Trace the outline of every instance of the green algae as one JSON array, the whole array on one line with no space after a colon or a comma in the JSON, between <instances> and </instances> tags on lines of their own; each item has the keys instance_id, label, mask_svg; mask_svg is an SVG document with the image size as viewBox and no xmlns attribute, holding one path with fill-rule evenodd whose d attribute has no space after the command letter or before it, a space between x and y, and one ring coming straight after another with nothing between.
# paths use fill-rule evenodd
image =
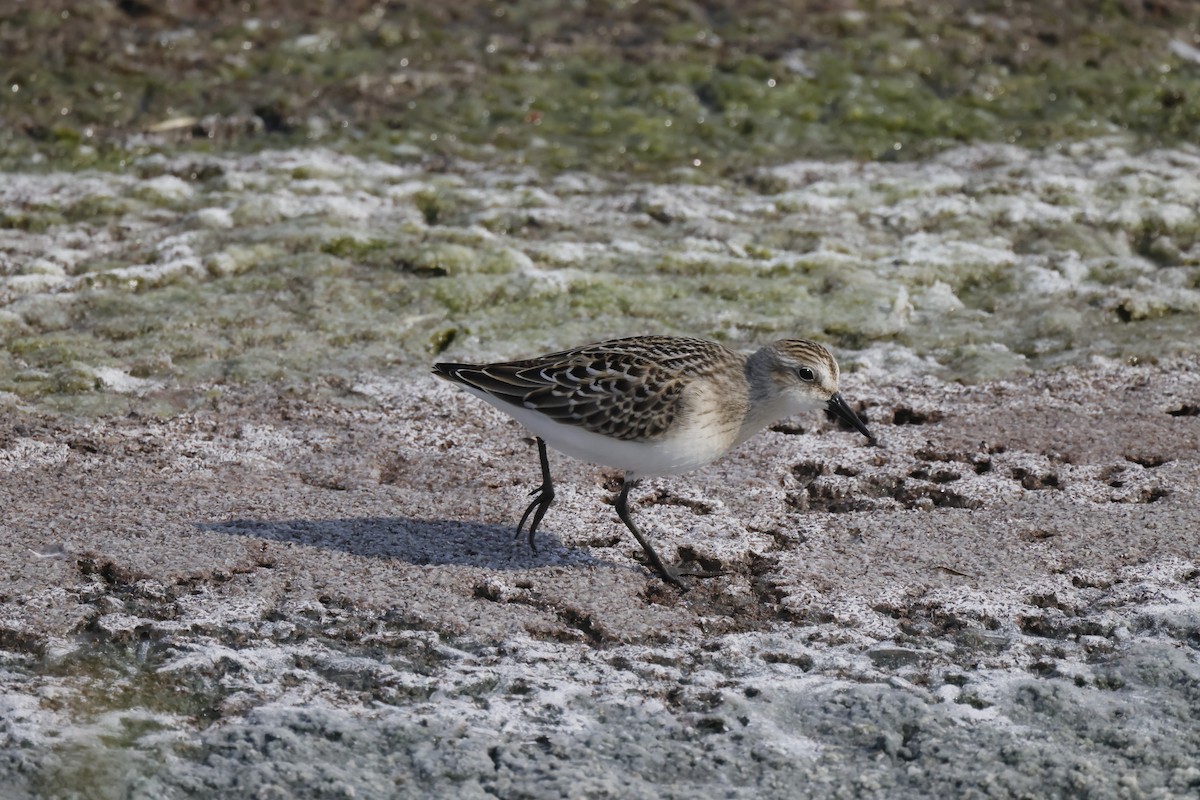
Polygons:
<instances>
[{"instance_id":1,"label":"green algae","mask_svg":"<svg viewBox=\"0 0 1200 800\"><path fill-rule=\"evenodd\" d=\"M902 2L803 7L753 2L738 7L617 4L588 11L542 2L464 6L453 14L436 4L326 10L318 20L269 2L256 6L253 21L227 8L213 12L202 32L148 9L134 20L114 5L58 3L50 10L19 6L0 15L0 38L12 51L1 96L0 164L40 170L113 169L112 181L0 208L0 225L16 243L1 324L0 388L33 405L90 413L187 408L203 384L306 381L405 367L454 348L515 356L602 335L664 331L704 335L735 342L787 332L821 337L844 350L891 342L940 359L949 374L968 376L1051 363L1094 342L1107 355L1143 355L1179 341L1196 312L1192 295L1164 288L1196 289L1199 224L1184 187L1142 173L1135 160L1090 187L1116 211L1100 220L1082 211L1091 200L1071 181L1038 183L1017 161L989 176L934 188L897 176L866 185L847 172L843 199L861 233L842 238L837 217L815 215L807 188L761 167L800 158L919 160L963 142L1004 142L1069 154L1071 142L1118 130L1129 149L1197 142L1196 66L1166 46L1196 41L1197 16L1188 5L1140 18L1121 8L1015 2L957 8ZM406 168L385 176L349 175L336 159L308 158L277 167L270 152L235 165L238 152L314 141ZM1077 258L1089 286L1062 303L1037 304L1021 290L1030 255L1049 265ZM39 253L75 236L105 241L85 258L56 261ZM1005 202L1014 191L1065 214L1012 218ZM551 183L565 169L622 179L608 186ZM366 198L369 220L339 209L331 185ZM118 391L101 384L97 371L112 370L149 381ZM645 182L608 208L626 179ZM1179 181L1186 181L1193 161L1178 156ZM915 200L920 213L885 218ZM945 206L918 202L932 193L949 199ZM597 201L561 212L577 195ZM1064 159L1103 152L1103 142Z\"/></svg>"},{"instance_id":2,"label":"green algae","mask_svg":"<svg viewBox=\"0 0 1200 800\"><path fill-rule=\"evenodd\" d=\"M431 356L462 347L512 357L604 335L673 332L708 336L740 345L751 339L803 333L848 351L890 342L939 359L947 373L972 380L1059 362L1067 351L1146 355L1165 339L1174 348L1198 310L1193 295L1172 295L1166 287L1200 284L1188 250L1175 250L1176 272L1149 276L1150 262L1130 258L1128 250L1150 231L1160 240L1169 233L1186 245L1194 224L1186 214L1162 214L1187 186L1163 189L1149 178L1105 199L1109 207L1121 208L1148 187L1165 199L1114 223L1073 213L1057 218L997 216L987 205L956 215L923 215L907 223L906 204L937 203L952 190L926 187L920 175L900 172L886 179L845 183L836 191L865 222L849 240L806 221L801 204L784 214L738 186L703 186L661 195L656 187L634 188L614 202L615 187L535 193L515 178L492 178L503 190L464 194L472 210L426 226L408 219L419 191L391 202L369 185L380 210L408 221L382 226L314 217L279 218L210 229L188 225L199 209L242 202L219 183L197 182L169 212L150 207L126 211L125 198L146 196L137 183L115 186L97 212L106 231L141 230L145 219L162 217L168 226L131 239L103 260L83 260L71 269L29 267L49 280L76 281L71 291L27 295L8 308L1 326L8 356L0 365L0 389L36 406L74 413L178 413L194 406L212 385L258 383L325 386L333 394L360 375L419 365ZM317 157L304 167L268 167L257 190L263 198L285 197L296 175L326 172L329 192L359 180ZM1086 282L1067 307L1024 291L1028 263L1067 279L1077 272ZM1007 202L1044 201L1055 192L997 160L993 168L1010 177L986 190ZM528 223L502 236L477 223L512 207L513 201L553 212L553 224ZM181 221L192 252L175 268L162 251ZM733 237L695 236L691 226L727 225ZM930 243L880 262L906 236ZM899 209L896 221L875 222L868 208ZM788 183L776 181L769 196L788 201ZM1067 207L1084 199L1065 190L1056 196ZM606 216L589 216L597 201L613 208ZM985 197L969 185L956 190L962 197ZM850 243L866 235L870 254ZM614 249L613 237L641 245ZM130 273L125 264L143 262L144 272Z\"/></svg>"},{"instance_id":3,"label":"green algae","mask_svg":"<svg viewBox=\"0 0 1200 800\"><path fill-rule=\"evenodd\" d=\"M0 212L0 229L7 229L28 232L45 232L54 226L65 222L67 218L61 210L51 207L38 206L34 205L17 210Z\"/></svg>"},{"instance_id":4,"label":"green algae","mask_svg":"<svg viewBox=\"0 0 1200 800\"><path fill-rule=\"evenodd\" d=\"M997 141L1033 146L1124 130L1153 143L1195 142L1200 127L1200 93L1195 92L1197 65L1167 48L1172 39L1195 47L1200 30L1200 10L1192 4L1166 3L1158 14L1134 13L1126 5L992 0L970 6L863 2L849 4L748 2L733 12L722 5L602 4L594 9L534 0L507 4L501 14L489 3L446 4L424 2L395 7L348 4L315 17L278 2L257 3L250 18L236 6L216 10L176 4L169 18L148 7L59 1L48 6L13 5L0 20L0 38L8 53L0 98L0 163L23 166L34 153L58 167L123 166L143 148L260 146L336 139L354 153L386 154L414 147L419 153L557 168L660 172L695 163L711 174L738 172L762 163L805 157L919 158L960 142ZM455 211L433 195L419 204L431 221Z\"/></svg>"},{"instance_id":5,"label":"green algae","mask_svg":"<svg viewBox=\"0 0 1200 800\"><path fill-rule=\"evenodd\" d=\"M205 676L190 670L162 669L170 653L169 647L157 642L146 642L142 648L134 644L98 643L72 652L68 657L43 666L43 674L75 683L77 690L63 698L68 706L60 708L57 700L46 700L48 709L65 711L82 720L111 712L136 711L145 716L160 715L180 716L203 724L219 717L220 700L232 692L221 687L220 678L238 669L228 662L216 662ZM131 727L123 729L128 736L123 743L132 746L147 726L154 728L153 719L133 720Z\"/></svg>"}]
</instances>

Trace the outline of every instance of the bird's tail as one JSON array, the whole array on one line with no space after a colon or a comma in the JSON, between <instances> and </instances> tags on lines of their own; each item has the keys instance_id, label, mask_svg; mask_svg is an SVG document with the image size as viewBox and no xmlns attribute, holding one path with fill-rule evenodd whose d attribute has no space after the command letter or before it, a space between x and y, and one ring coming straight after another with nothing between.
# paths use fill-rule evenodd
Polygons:
<instances>
[{"instance_id":1,"label":"bird's tail","mask_svg":"<svg viewBox=\"0 0 1200 800\"><path fill-rule=\"evenodd\" d=\"M433 364L432 373L438 377L453 382L463 384L469 384L469 382L462 377L461 371L474 368L476 365L468 364L443 362Z\"/></svg>"}]
</instances>

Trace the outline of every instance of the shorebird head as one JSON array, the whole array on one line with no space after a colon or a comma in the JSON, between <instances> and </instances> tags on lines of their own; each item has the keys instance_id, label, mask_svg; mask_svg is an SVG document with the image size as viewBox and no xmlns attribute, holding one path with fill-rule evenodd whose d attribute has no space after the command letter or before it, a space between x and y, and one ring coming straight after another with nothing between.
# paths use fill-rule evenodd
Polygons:
<instances>
[{"instance_id":1,"label":"shorebird head","mask_svg":"<svg viewBox=\"0 0 1200 800\"><path fill-rule=\"evenodd\" d=\"M770 355L770 375L772 382L788 404L798 410L825 407L842 420L853 427L875 444L876 439L844 399L839 390L840 371L836 361L828 349L819 343L800 339L779 340L764 348Z\"/></svg>"}]
</instances>

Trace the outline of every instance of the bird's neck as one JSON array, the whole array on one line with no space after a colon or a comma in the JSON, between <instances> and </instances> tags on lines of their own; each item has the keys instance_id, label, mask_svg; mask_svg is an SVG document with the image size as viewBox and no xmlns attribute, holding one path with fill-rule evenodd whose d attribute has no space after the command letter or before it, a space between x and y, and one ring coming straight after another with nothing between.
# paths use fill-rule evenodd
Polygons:
<instances>
[{"instance_id":1,"label":"bird's neck","mask_svg":"<svg viewBox=\"0 0 1200 800\"><path fill-rule=\"evenodd\" d=\"M787 396L777 389L770 373L777 363L775 355L765 347L748 356L744 369L749 391L748 405L738 436L738 443L743 442L781 418L799 411Z\"/></svg>"}]
</instances>

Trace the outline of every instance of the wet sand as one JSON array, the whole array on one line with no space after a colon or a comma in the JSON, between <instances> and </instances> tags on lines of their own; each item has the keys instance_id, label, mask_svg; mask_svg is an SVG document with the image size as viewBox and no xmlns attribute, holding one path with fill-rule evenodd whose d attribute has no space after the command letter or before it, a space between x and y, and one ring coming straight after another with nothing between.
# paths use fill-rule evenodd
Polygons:
<instances>
[{"instance_id":1,"label":"wet sand","mask_svg":"<svg viewBox=\"0 0 1200 800\"><path fill-rule=\"evenodd\" d=\"M9 654L1 666L0 775L14 798L194 796L435 796L743 797L824 796L1186 796L1200 790L1200 662L1200 359L1131 365L1112 362L969 387L926 378L896 384L879 368L847 375L843 389L883 442L878 449L819 415L785 421L703 471L640 485L633 513L662 551L726 571L682 594L649 574L611 505L616 474L551 455L559 491L532 553L513 528L538 477L536 451L523 429L486 405L420 372L359 380L333 402L294 391L213 390L205 407L167 421L127 416L75 423L8 409L0 433L3 520L0 643Z\"/></svg>"}]
</instances>

